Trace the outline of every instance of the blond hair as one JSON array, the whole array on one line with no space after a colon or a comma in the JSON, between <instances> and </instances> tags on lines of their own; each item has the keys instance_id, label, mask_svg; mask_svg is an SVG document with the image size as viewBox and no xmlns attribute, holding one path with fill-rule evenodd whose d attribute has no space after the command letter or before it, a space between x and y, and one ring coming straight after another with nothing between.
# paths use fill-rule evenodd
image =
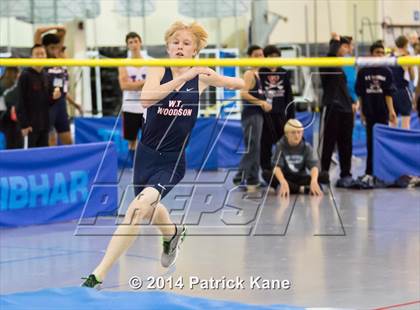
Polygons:
<instances>
[{"instance_id":1,"label":"blond hair","mask_svg":"<svg viewBox=\"0 0 420 310\"><path fill-rule=\"evenodd\" d=\"M304 129L302 124L299 120L295 119L289 119L285 125L284 128L284 132L286 133L292 131L301 130L303 131Z\"/></svg>"},{"instance_id":2,"label":"blond hair","mask_svg":"<svg viewBox=\"0 0 420 310\"><path fill-rule=\"evenodd\" d=\"M196 40L195 40L197 51L197 53L208 44L207 43L208 34L204 28L198 23L197 22L193 22L189 24L186 24L180 21L176 21L178 22L173 23L167 31L166 30L165 36L165 40L166 44L168 44L170 39L177 31L186 30L190 31L192 33Z\"/></svg>"}]
</instances>

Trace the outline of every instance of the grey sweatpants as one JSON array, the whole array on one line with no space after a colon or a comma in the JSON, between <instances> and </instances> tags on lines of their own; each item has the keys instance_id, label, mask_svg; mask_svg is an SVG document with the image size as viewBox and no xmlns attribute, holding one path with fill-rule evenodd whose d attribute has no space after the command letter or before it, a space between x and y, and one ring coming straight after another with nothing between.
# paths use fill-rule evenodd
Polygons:
<instances>
[{"instance_id":1,"label":"grey sweatpants","mask_svg":"<svg viewBox=\"0 0 420 310\"><path fill-rule=\"evenodd\" d=\"M248 181L255 182L259 182L260 151L261 143L261 137L263 125L263 114L254 114L256 115L249 116L241 120L243 130L245 146L245 151L240 162L239 169L239 173L244 173L244 179Z\"/></svg>"}]
</instances>

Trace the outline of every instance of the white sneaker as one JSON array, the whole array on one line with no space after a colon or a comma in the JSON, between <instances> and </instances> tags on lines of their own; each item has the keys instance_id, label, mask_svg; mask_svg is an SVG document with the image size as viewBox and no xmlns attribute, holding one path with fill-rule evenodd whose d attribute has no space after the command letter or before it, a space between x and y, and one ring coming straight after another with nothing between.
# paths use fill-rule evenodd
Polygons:
<instances>
[{"instance_id":1,"label":"white sneaker","mask_svg":"<svg viewBox=\"0 0 420 310\"><path fill-rule=\"evenodd\" d=\"M186 235L186 228L183 226L175 226L176 228L176 232L174 236L168 241L163 240L163 250L161 258L161 265L166 268L167 268L174 264L176 260L178 254L179 248L184 239Z\"/></svg>"}]
</instances>

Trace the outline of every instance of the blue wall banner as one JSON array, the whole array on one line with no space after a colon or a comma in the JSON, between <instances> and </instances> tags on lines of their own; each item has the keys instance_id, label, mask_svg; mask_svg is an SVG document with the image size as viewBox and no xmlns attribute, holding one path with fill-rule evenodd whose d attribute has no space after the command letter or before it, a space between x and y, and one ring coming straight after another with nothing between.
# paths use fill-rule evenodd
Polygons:
<instances>
[{"instance_id":1,"label":"blue wall banner","mask_svg":"<svg viewBox=\"0 0 420 310\"><path fill-rule=\"evenodd\" d=\"M242 127L240 120L235 120L219 119L217 125L217 137L218 135L217 144L217 152L218 168L238 168L241 158L245 150Z\"/></svg>"},{"instance_id":2,"label":"blue wall banner","mask_svg":"<svg viewBox=\"0 0 420 310\"><path fill-rule=\"evenodd\" d=\"M360 157L364 157L367 156L366 141L366 130L364 126L361 121L359 112L356 116L353 132L353 155ZM416 112L412 112L410 122L410 129L415 130L420 130L420 122ZM401 118L399 118L399 126L401 126Z\"/></svg>"},{"instance_id":3,"label":"blue wall banner","mask_svg":"<svg viewBox=\"0 0 420 310\"><path fill-rule=\"evenodd\" d=\"M359 113L357 113L356 116L352 135L353 147L353 155L359 157L363 157L367 156L366 139L366 131L365 127L362 123L361 118Z\"/></svg>"},{"instance_id":4,"label":"blue wall banner","mask_svg":"<svg viewBox=\"0 0 420 310\"><path fill-rule=\"evenodd\" d=\"M373 159L373 165L374 175L380 179L391 182L403 175L411 175L420 176L420 131L414 130L408 130L392 128L382 125L374 125L374 132Z\"/></svg>"},{"instance_id":5,"label":"blue wall banner","mask_svg":"<svg viewBox=\"0 0 420 310\"><path fill-rule=\"evenodd\" d=\"M8 227L32 225L66 221L85 217L94 217L100 214L109 214L117 208L117 156L113 143L96 143L92 144L42 148L33 148L25 150L14 150L0 151L0 227Z\"/></svg>"},{"instance_id":6,"label":"blue wall banner","mask_svg":"<svg viewBox=\"0 0 420 310\"><path fill-rule=\"evenodd\" d=\"M412 112L411 114L410 123L410 129L415 130L420 130L420 120L418 114L416 112Z\"/></svg>"},{"instance_id":7,"label":"blue wall banner","mask_svg":"<svg viewBox=\"0 0 420 310\"><path fill-rule=\"evenodd\" d=\"M221 72L220 73L225 76L234 77L236 77L236 67L222 67L220 68ZM234 97L237 93L239 91L229 89L227 88L223 88L223 95L222 99L226 101L227 100ZM220 51L219 57L224 59L228 58L233 59L238 57L239 56L235 53L223 51Z\"/></svg>"},{"instance_id":8,"label":"blue wall banner","mask_svg":"<svg viewBox=\"0 0 420 310\"><path fill-rule=\"evenodd\" d=\"M0 131L0 150L5 149L6 147L6 142L4 134Z\"/></svg>"},{"instance_id":9,"label":"blue wall banner","mask_svg":"<svg viewBox=\"0 0 420 310\"><path fill-rule=\"evenodd\" d=\"M128 151L128 142L123 138L122 131L122 119L112 116L107 116L99 118L89 117L75 117L75 143L79 144L83 143L104 142L112 141L115 145L118 156L118 167L131 167L133 163Z\"/></svg>"},{"instance_id":10,"label":"blue wall banner","mask_svg":"<svg viewBox=\"0 0 420 310\"><path fill-rule=\"evenodd\" d=\"M215 134L217 130L217 122L216 118L200 118L196 123L191 134L191 138L186 151L186 156L187 168L192 169L199 169L214 170L218 168L218 158L217 149L214 145L215 139Z\"/></svg>"}]
</instances>

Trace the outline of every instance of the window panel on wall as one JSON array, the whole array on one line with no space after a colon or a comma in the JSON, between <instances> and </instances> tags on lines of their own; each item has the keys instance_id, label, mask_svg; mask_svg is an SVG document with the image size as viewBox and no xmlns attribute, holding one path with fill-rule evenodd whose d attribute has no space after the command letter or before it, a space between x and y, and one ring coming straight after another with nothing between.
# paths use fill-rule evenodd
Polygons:
<instances>
[{"instance_id":1,"label":"window panel on wall","mask_svg":"<svg viewBox=\"0 0 420 310\"><path fill-rule=\"evenodd\" d=\"M143 16L148 16L155 12L156 8L155 1L153 0L117 0L114 4L115 11L119 14L123 16L130 16L134 17Z\"/></svg>"},{"instance_id":2,"label":"window panel on wall","mask_svg":"<svg viewBox=\"0 0 420 310\"><path fill-rule=\"evenodd\" d=\"M97 17L100 13L100 0L2 0L0 3L0 17L15 17L19 20L30 23L37 24L41 24L62 23L70 21L77 18L82 19Z\"/></svg>"},{"instance_id":3,"label":"window panel on wall","mask_svg":"<svg viewBox=\"0 0 420 310\"><path fill-rule=\"evenodd\" d=\"M250 0L178 0L178 10L180 14L191 17L196 18L223 17L241 16L248 12L250 4Z\"/></svg>"},{"instance_id":4,"label":"window panel on wall","mask_svg":"<svg viewBox=\"0 0 420 310\"><path fill-rule=\"evenodd\" d=\"M28 14L29 10L29 1L15 0L3 0L1 1L0 2L0 17L14 17L25 16Z\"/></svg>"}]
</instances>

